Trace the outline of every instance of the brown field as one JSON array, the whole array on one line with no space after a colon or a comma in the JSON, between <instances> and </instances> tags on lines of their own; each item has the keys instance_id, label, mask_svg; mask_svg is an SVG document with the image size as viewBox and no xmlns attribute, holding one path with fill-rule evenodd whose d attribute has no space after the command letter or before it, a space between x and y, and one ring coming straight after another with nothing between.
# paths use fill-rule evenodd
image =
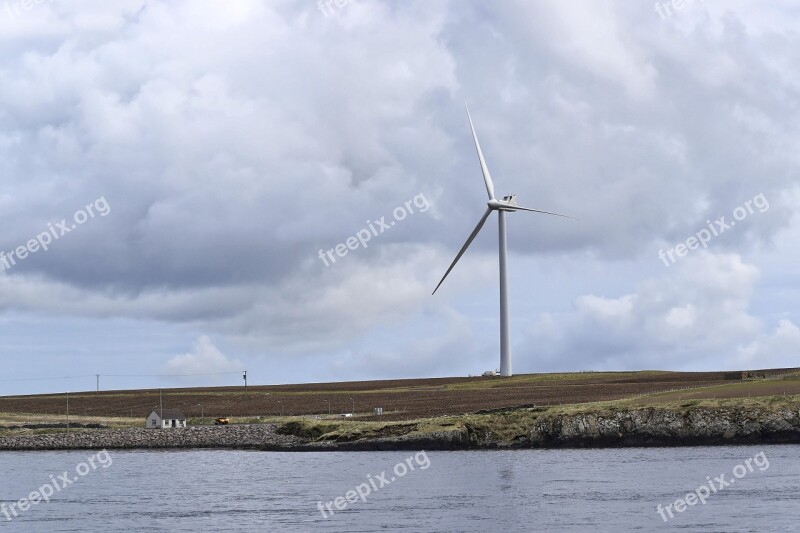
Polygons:
<instances>
[{"instance_id":1,"label":"brown field","mask_svg":"<svg viewBox=\"0 0 800 533\"><path fill-rule=\"evenodd\" d=\"M202 411L206 418L220 416L245 417L273 417L283 415L327 415L329 401L331 414L350 412L354 401L357 416L371 416L373 407L384 407L385 419L397 420L460 414L524 406L549 406L629 399L634 406L687 399L730 398L781 395L800 395L800 371L796 369L758 371L758 376L771 378L742 381L740 372L713 372L691 373L650 371L634 372L599 372L519 375L511 378L444 378L249 387L247 395L241 387L164 389L164 408L179 408L189 417L199 417ZM122 417L143 418L159 404L159 390L132 390L70 393L70 415L93 417ZM65 413L65 395L0 397L0 413L24 413L32 415L61 415Z\"/></svg>"},{"instance_id":2,"label":"brown field","mask_svg":"<svg viewBox=\"0 0 800 533\"><path fill-rule=\"evenodd\" d=\"M636 399L630 402L632 406L643 405L651 405L670 402L712 399L719 399L752 398L774 396L800 396L800 377L795 375L779 380L751 381L733 385L714 386L696 390L679 391L668 393L658 394Z\"/></svg>"}]
</instances>

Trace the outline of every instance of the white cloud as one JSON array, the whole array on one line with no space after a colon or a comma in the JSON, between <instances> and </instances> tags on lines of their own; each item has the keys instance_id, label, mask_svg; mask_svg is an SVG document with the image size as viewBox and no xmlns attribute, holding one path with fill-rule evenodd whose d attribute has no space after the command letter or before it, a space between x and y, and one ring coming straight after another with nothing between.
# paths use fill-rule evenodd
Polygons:
<instances>
[{"instance_id":1,"label":"white cloud","mask_svg":"<svg viewBox=\"0 0 800 533\"><path fill-rule=\"evenodd\" d=\"M755 266L744 263L739 255L702 252L669 271L667 275L650 279L640 284L636 293L613 298L588 295L577 298L574 311L558 315L547 314L534 321L523 344L537 347L533 357L551 369L629 369L633 368L696 369L718 368L721 364L733 368L736 364L733 359L741 346L761 337L764 326L761 320L749 312L750 300L760 273ZM783 341L791 341L793 331L784 324L779 337ZM761 341L744 352L751 355L763 351Z\"/></svg>"},{"instance_id":2,"label":"white cloud","mask_svg":"<svg viewBox=\"0 0 800 533\"><path fill-rule=\"evenodd\" d=\"M749 369L764 368L792 368L800 366L800 328L790 320L782 319L773 332L763 335L757 340L741 348L738 354L737 361L740 367Z\"/></svg>"},{"instance_id":3,"label":"white cloud","mask_svg":"<svg viewBox=\"0 0 800 533\"><path fill-rule=\"evenodd\" d=\"M243 370L244 366L240 360L227 358L212 342L208 336L201 336L194 345L192 352L176 356L169 360L164 367L165 373L169 374L191 376L191 375L231 373Z\"/></svg>"},{"instance_id":4,"label":"white cloud","mask_svg":"<svg viewBox=\"0 0 800 533\"><path fill-rule=\"evenodd\" d=\"M84 0L41 4L17 17L0 16L0 248L8 251L101 194L113 205L113 213L0 277L0 313L87 320L101 332L106 320L154 321L192 337L202 332L277 364L287 354L320 358L291 371L302 381L312 367L327 377L337 364L328 350L348 352L374 376L426 367L423 355L407 357L408 324L432 321L417 353L437 359L426 368L465 373L494 365L482 331L496 331L496 297L474 289L496 279L496 236L488 227L434 300L427 295L481 214L485 194L461 103L468 99L498 192L519 194L520 204L576 215L578 222L516 216L510 224L510 254L533 263L559 256L582 284L573 314L540 315L530 330L552 360L583 366L729 366L739 343L749 347L778 323L774 315L794 309L787 295L779 309L749 309L759 272L772 276L765 285L795 288L793 254L774 254L771 268L750 259L754 250L771 245L798 208L787 191L795 188L800 139L800 111L793 102L799 86L797 16L792 1L698 3L663 21L650 4L588 1L432 2L425 0L356 2L326 19L313 2ZM771 209L713 242L713 254L647 277L636 258L678 242L760 192L770 199ZM315 256L422 191L435 205L436 216L414 216L346 261L325 270ZM475 326L477 339L464 366L463 328L447 322L452 313ZM625 261L624 289L594 273L615 268ZM541 309L559 309L564 295L551 289Z\"/></svg>"}]
</instances>

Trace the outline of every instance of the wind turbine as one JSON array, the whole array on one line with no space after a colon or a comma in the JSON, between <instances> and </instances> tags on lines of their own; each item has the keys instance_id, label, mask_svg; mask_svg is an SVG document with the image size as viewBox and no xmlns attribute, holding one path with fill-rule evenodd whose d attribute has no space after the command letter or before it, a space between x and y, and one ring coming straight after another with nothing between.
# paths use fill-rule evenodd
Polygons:
<instances>
[{"instance_id":1,"label":"wind turbine","mask_svg":"<svg viewBox=\"0 0 800 533\"><path fill-rule=\"evenodd\" d=\"M476 237L493 211L497 211L499 226L499 264L500 286L500 374L509 378L512 374L511 356L509 341L509 324L507 278L507 244L505 212L525 211L568 218L573 218L566 215L522 207L517 204L515 195L504 196L502 201L496 199L493 182L482 152L468 108L467 113L485 184L489 199L486 211L469 237L458 253L434 291L434 295Z\"/></svg>"}]
</instances>

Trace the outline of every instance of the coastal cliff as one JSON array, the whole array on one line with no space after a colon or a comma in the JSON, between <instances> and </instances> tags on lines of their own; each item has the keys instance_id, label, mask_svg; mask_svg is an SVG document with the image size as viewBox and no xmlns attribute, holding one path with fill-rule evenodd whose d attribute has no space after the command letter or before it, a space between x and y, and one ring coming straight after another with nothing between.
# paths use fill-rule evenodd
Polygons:
<instances>
[{"instance_id":1,"label":"coastal cliff","mask_svg":"<svg viewBox=\"0 0 800 533\"><path fill-rule=\"evenodd\" d=\"M435 450L676 446L770 443L800 443L800 409L793 403L782 401L780 405L764 406L759 405L741 406L679 408L659 407L587 409L574 412L550 411L546 409L521 409L482 415L467 415L409 422L381 423L341 421L297 421L280 424L235 425L220 427L203 426L169 430L123 429L85 429L69 432L13 434L0 437L0 450L129 449L212 448L299 451Z\"/></svg>"},{"instance_id":2,"label":"coastal cliff","mask_svg":"<svg viewBox=\"0 0 800 533\"><path fill-rule=\"evenodd\" d=\"M567 416L545 416L534 422L530 436L530 445L538 447L674 446L685 445L697 445L800 442L800 415L797 408L784 408L773 411L763 408L730 407L726 408L700 408L683 411L650 407L632 410L622 410L606 414L578 414Z\"/></svg>"},{"instance_id":3,"label":"coastal cliff","mask_svg":"<svg viewBox=\"0 0 800 533\"><path fill-rule=\"evenodd\" d=\"M420 428L400 436L354 439L332 436L326 441L323 437L315 442L343 450L437 449L442 450L471 449L581 448L636 447L800 443L800 409L789 407L778 409L732 407L722 408L699 408L682 411L673 409L648 407L635 409L624 409L601 413L544 413L532 418L527 426L517 413L500 414L490 417L471 417L451 430L426 431Z\"/></svg>"}]
</instances>

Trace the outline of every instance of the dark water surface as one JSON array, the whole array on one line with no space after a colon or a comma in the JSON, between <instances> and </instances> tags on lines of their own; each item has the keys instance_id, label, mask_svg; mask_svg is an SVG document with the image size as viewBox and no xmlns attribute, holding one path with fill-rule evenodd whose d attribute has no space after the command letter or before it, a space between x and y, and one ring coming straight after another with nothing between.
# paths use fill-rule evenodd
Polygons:
<instances>
[{"instance_id":1,"label":"dark water surface","mask_svg":"<svg viewBox=\"0 0 800 533\"><path fill-rule=\"evenodd\" d=\"M73 532L342 531L635 531L682 530L707 532L758 531L800 531L800 446L737 447L555 451L429 452L425 455L406 452L343 453L284 453L233 451L111 451L112 464L105 468L99 463L81 478L75 470L92 452L0 452L0 499L7 507L42 486L66 472L77 481L9 521L0 512L0 531ZM724 473L734 483L682 512L665 524L655 506L671 504L710 481ZM341 496L347 509L325 519L317 506ZM346 494L360 485L361 492L371 491L364 501L346 502ZM374 491L369 480L378 488L382 471L387 485ZM751 460L763 451L768 462Z\"/></svg>"}]
</instances>

